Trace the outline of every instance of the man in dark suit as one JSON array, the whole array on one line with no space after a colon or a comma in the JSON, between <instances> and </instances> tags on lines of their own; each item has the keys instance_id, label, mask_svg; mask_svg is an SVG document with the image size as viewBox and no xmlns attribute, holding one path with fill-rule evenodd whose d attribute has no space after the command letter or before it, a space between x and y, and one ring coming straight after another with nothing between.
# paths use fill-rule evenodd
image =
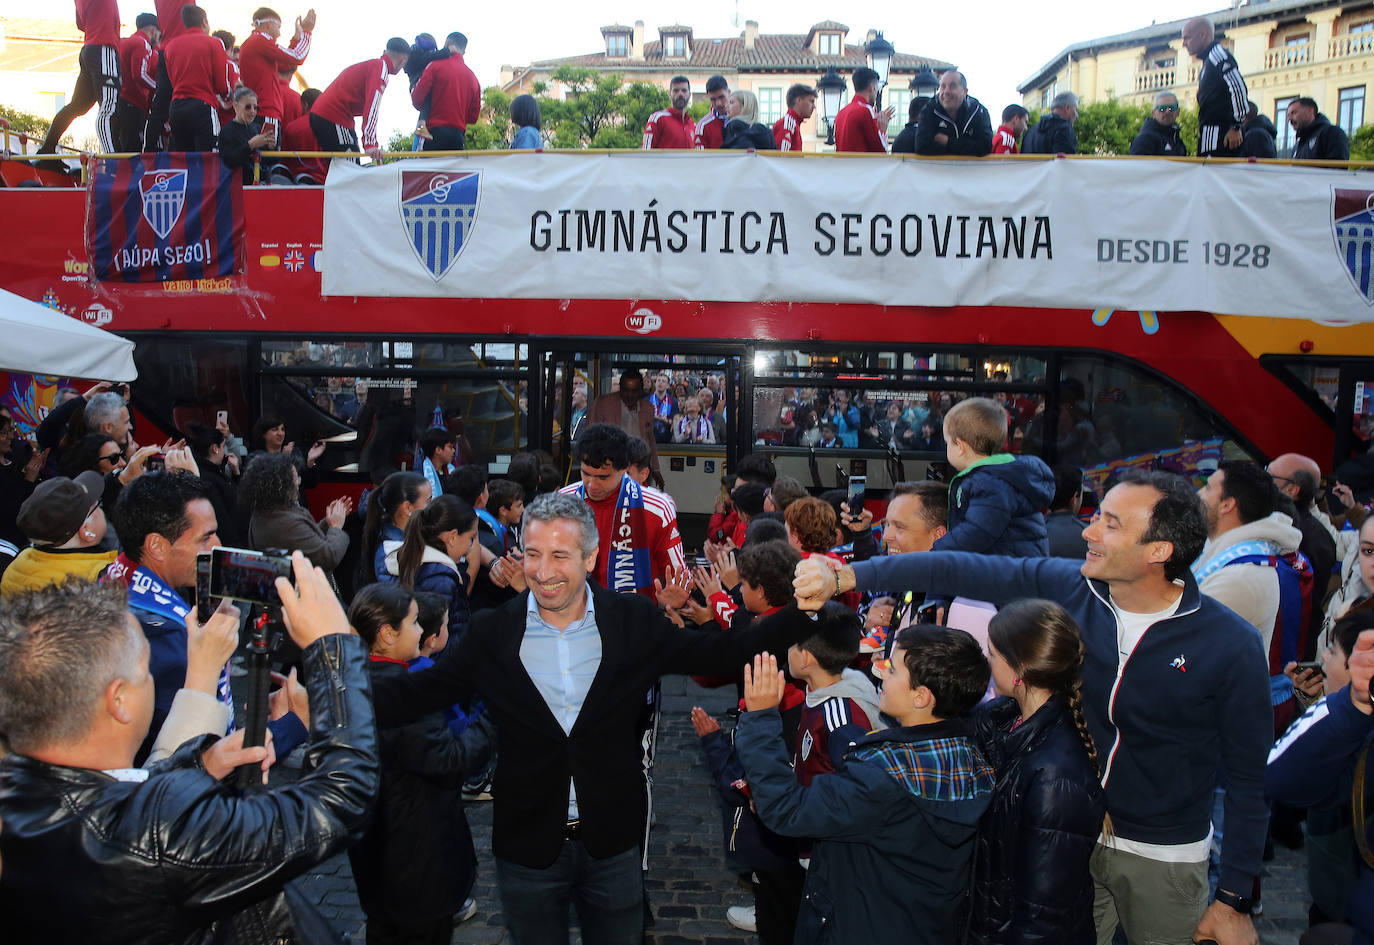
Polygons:
<instances>
[{"instance_id":1,"label":"man in dark suit","mask_svg":"<svg viewBox=\"0 0 1374 945\"><path fill-rule=\"evenodd\" d=\"M663 673L734 673L759 650L782 652L804 633L810 619L791 607L738 634L707 633L676 628L642 595L617 595L587 580L596 566L598 543L595 521L586 501L556 492L540 496L525 509L522 594L502 607L476 615L467 634L431 670L377 682L373 695L380 726L394 725L478 694L499 730L500 751L495 774L493 846L505 922L516 945L567 942L569 903L576 907L585 942L638 944L644 936L640 848L647 798L639 720L646 690ZM660 589L664 603L685 603L684 588Z\"/></svg>"},{"instance_id":2,"label":"man in dark suit","mask_svg":"<svg viewBox=\"0 0 1374 945\"><path fill-rule=\"evenodd\" d=\"M653 405L645 397L645 383L641 372L635 368L629 368L620 375L617 392L601 395L595 399L586 413L586 424L607 423L620 428L632 437L638 437L650 445L651 484L662 490L663 485L654 432L655 411ZM574 440L580 434L581 430L574 430Z\"/></svg>"}]
</instances>

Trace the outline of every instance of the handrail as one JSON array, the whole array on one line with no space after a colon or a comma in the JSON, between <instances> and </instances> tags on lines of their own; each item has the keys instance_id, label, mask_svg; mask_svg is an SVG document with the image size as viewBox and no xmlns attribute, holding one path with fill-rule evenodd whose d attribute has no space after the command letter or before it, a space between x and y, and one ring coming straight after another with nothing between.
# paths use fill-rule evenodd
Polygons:
<instances>
[{"instance_id":1,"label":"handrail","mask_svg":"<svg viewBox=\"0 0 1374 945\"><path fill-rule=\"evenodd\" d=\"M648 154L713 159L750 155L789 159L897 159L905 161L1035 162L1059 160L1128 161L1166 161L1175 163L1209 165L1240 164L1291 167L1330 168L1357 170L1374 169L1374 160L1297 160L1289 158L1214 157L1133 155L1053 154L1004 154L980 156L836 152L697 150L646 151L639 149L565 149L503 150L481 151L411 151L381 152L384 159L409 159L439 157L492 157L546 153L572 155L634 156ZM5 159L20 162L35 162L47 160L81 160L84 180L88 162L107 158L121 159L139 156L138 152L114 152L110 153L48 154L10 154ZM319 159L357 160L368 156L360 152L294 151L260 151L258 158Z\"/></svg>"}]
</instances>

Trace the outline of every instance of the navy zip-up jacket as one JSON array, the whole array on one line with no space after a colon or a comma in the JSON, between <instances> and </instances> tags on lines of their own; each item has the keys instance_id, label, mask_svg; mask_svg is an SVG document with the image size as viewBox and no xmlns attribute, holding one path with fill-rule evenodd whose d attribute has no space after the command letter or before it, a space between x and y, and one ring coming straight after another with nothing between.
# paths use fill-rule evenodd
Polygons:
<instances>
[{"instance_id":1,"label":"navy zip-up jacket","mask_svg":"<svg viewBox=\"0 0 1374 945\"><path fill-rule=\"evenodd\" d=\"M1045 556L1049 554L1048 535L1042 510L1051 503L1055 490L1053 473L1040 458L1027 455L995 454L959 472L951 481L947 533L935 542L935 550L975 552L1021 556Z\"/></svg>"},{"instance_id":2,"label":"navy zip-up jacket","mask_svg":"<svg viewBox=\"0 0 1374 945\"><path fill-rule=\"evenodd\" d=\"M1348 685L1314 705L1294 723L1273 748L1266 771L1266 784L1271 797L1283 803L1312 808L1350 807L1357 756L1374 735L1374 717L1363 714L1352 702ZM1362 865L1357 879L1346 900L1347 917L1355 929L1354 945L1371 945L1374 941L1374 872L1366 865ZM1374 830L1369 837L1374 843Z\"/></svg>"},{"instance_id":3,"label":"navy zip-up jacket","mask_svg":"<svg viewBox=\"0 0 1374 945\"><path fill-rule=\"evenodd\" d=\"M1189 573L1183 576L1183 593L1176 614L1153 625L1119 668L1118 623L1106 583L1082 577L1079 562L1050 558L1029 559L962 553L929 552L880 557L853 564L859 590L889 588L932 591L951 596L965 595L1000 605L1025 597L1047 598L1061 604L1081 627L1086 652L1082 674L1085 715L1104 766L1103 783L1116 836L1160 845L1196 842L1208 835L1218 766L1226 769L1225 834L1221 857L1221 888L1245 894L1259 873L1268 820L1263 768L1273 739L1267 660L1256 630L1223 605L1201 593Z\"/></svg>"}]
</instances>

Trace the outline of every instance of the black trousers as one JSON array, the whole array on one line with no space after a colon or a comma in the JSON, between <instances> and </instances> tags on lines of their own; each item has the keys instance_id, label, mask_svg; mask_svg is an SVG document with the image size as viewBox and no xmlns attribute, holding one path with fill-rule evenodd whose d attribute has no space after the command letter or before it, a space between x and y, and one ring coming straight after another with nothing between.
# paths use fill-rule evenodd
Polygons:
<instances>
[{"instance_id":1,"label":"black trousers","mask_svg":"<svg viewBox=\"0 0 1374 945\"><path fill-rule=\"evenodd\" d=\"M452 938L454 930L453 915L416 924L397 925L368 919L366 929L366 945L448 945Z\"/></svg>"},{"instance_id":2,"label":"black trousers","mask_svg":"<svg viewBox=\"0 0 1374 945\"><path fill-rule=\"evenodd\" d=\"M757 881L754 886L757 931L761 945L789 945L793 942L807 872L797 863L793 863L788 868L778 871L756 870Z\"/></svg>"},{"instance_id":3,"label":"black trousers","mask_svg":"<svg viewBox=\"0 0 1374 945\"><path fill-rule=\"evenodd\" d=\"M132 103L121 97L117 102L114 117L113 128L116 150L122 152L142 152L145 128L147 123L147 113Z\"/></svg>"},{"instance_id":4,"label":"black trousers","mask_svg":"<svg viewBox=\"0 0 1374 945\"><path fill-rule=\"evenodd\" d=\"M170 150L182 152L208 152L217 148L219 129L218 112L208 104L195 99L176 99L171 102L170 115L172 133Z\"/></svg>"},{"instance_id":5,"label":"black trousers","mask_svg":"<svg viewBox=\"0 0 1374 945\"><path fill-rule=\"evenodd\" d=\"M172 87L163 56L159 56L156 87L144 129L144 143L143 150L149 152L164 150L168 142L164 141L165 127L168 123L172 98Z\"/></svg>"},{"instance_id":6,"label":"black trousers","mask_svg":"<svg viewBox=\"0 0 1374 945\"><path fill-rule=\"evenodd\" d=\"M465 129L448 126L431 127L428 130L432 136L431 140L426 141L422 150L431 151L442 151L465 150Z\"/></svg>"},{"instance_id":7,"label":"black trousers","mask_svg":"<svg viewBox=\"0 0 1374 945\"><path fill-rule=\"evenodd\" d=\"M118 50L113 46L86 45L81 48L79 55L79 73L70 101L56 114L40 149L40 153L54 153L72 121L89 111L93 105L100 104L96 127L101 150L108 153L117 150L112 127L120 85Z\"/></svg>"},{"instance_id":8,"label":"black trousers","mask_svg":"<svg viewBox=\"0 0 1374 945\"><path fill-rule=\"evenodd\" d=\"M340 126L312 112L309 116L309 124L320 150L332 152L352 152L357 153L359 149L356 133L353 129Z\"/></svg>"}]
</instances>

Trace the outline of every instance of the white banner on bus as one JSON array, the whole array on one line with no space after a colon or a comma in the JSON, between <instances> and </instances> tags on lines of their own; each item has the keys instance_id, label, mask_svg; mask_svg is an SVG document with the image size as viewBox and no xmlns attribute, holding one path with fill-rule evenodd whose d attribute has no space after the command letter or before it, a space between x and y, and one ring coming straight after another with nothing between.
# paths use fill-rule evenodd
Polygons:
<instances>
[{"instance_id":1,"label":"white banner on bus","mask_svg":"<svg viewBox=\"0 0 1374 945\"><path fill-rule=\"evenodd\" d=\"M1374 174L1247 164L1209 166L1150 160L950 162L788 157L742 152L663 152L651 154L517 154L400 161L374 168L336 161L327 179L324 214L325 296L672 299L728 301L808 301L922 306L1001 305L1082 309L1185 310L1343 321L1374 321Z\"/></svg>"}]
</instances>

